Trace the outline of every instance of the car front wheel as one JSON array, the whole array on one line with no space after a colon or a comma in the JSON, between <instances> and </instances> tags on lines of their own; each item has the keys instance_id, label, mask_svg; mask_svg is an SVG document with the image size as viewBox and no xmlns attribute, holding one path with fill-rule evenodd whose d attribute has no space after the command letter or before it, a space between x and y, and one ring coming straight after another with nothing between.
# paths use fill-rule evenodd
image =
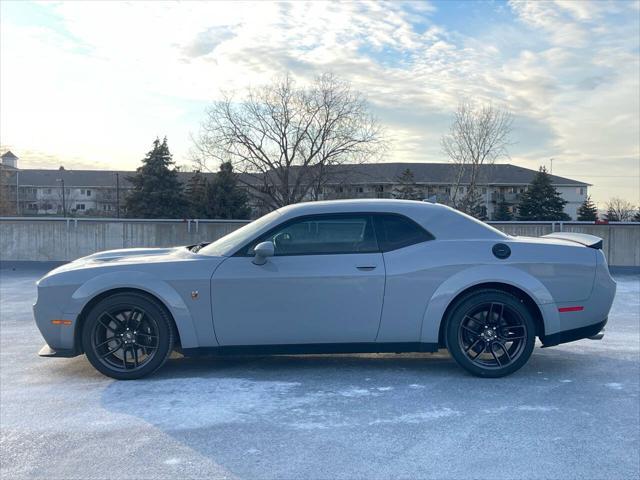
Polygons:
<instances>
[{"instance_id":1,"label":"car front wheel","mask_svg":"<svg viewBox=\"0 0 640 480\"><path fill-rule=\"evenodd\" d=\"M117 379L136 379L151 374L163 365L172 351L174 339L172 321L164 307L151 297L133 292L125 292L112 295L100 301L92 308L87 317L82 330L82 342L85 353L91 364L104 375Z\"/></svg>"},{"instance_id":2,"label":"car front wheel","mask_svg":"<svg viewBox=\"0 0 640 480\"><path fill-rule=\"evenodd\" d=\"M517 297L507 292L499 290L488 289L471 293L457 302L448 318L446 329L446 340L449 351L459 365L474 375L484 377L500 377L511 374L521 368L528 360L532 353L535 343L535 325L532 315L524 303Z\"/></svg>"}]
</instances>

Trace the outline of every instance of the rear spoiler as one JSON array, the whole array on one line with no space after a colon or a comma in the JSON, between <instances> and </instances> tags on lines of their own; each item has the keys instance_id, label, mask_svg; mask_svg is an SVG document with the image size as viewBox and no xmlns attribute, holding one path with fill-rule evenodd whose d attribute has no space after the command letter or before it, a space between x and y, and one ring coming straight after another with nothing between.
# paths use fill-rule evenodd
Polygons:
<instances>
[{"instance_id":1,"label":"rear spoiler","mask_svg":"<svg viewBox=\"0 0 640 480\"><path fill-rule=\"evenodd\" d=\"M602 238L592 235L579 233L569 232L555 232L550 234L542 236L544 238L557 239L562 240L569 241L583 245L590 248L598 249L602 249L603 243Z\"/></svg>"}]
</instances>

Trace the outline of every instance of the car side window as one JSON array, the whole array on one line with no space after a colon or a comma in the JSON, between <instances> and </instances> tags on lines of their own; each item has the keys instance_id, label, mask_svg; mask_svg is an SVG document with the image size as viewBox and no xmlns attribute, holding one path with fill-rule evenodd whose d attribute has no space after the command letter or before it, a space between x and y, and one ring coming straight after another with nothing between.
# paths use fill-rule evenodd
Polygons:
<instances>
[{"instance_id":1,"label":"car side window","mask_svg":"<svg viewBox=\"0 0 640 480\"><path fill-rule=\"evenodd\" d=\"M376 215L375 219L376 233L379 246L383 252L395 250L400 248L434 239L432 235L416 223L408 218L401 215Z\"/></svg>"},{"instance_id":2,"label":"car side window","mask_svg":"<svg viewBox=\"0 0 640 480\"><path fill-rule=\"evenodd\" d=\"M372 220L369 215L321 215L310 217L305 217L297 221L290 222L280 228L274 230L254 243L247 251L251 256L254 245L263 241L272 241L275 248L275 256L292 255L306 255L367 253L379 251L375 236Z\"/></svg>"}]
</instances>

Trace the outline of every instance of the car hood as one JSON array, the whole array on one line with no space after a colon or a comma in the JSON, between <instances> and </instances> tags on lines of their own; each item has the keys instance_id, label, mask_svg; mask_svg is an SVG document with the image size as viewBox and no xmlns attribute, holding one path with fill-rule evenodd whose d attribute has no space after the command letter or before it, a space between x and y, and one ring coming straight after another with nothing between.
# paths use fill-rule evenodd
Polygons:
<instances>
[{"instance_id":1,"label":"car hood","mask_svg":"<svg viewBox=\"0 0 640 480\"><path fill-rule=\"evenodd\" d=\"M39 284L44 280L53 276L57 276L66 272L94 270L105 268L112 268L134 266L151 266L152 264L167 263L178 261L199 260L200 256L192 252L187 248L183 246L181 247L159 248L139 248L121 249L98 252L91 255L79 258L69 263L63 265L49 272L39 280ZM207 257L210 259L214 257Z\"/></svg>"}]
</instances>

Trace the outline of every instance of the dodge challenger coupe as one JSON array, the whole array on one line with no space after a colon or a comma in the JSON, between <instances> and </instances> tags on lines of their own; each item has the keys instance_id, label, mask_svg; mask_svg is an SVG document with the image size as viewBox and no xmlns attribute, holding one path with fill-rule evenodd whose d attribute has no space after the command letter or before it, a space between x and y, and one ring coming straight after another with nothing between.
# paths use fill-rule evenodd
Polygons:
<instances>
[{"instance_id":1,"label":"dodge challenger coupe","mask_svg":"<svg viewBox=\"0 0 640 480\"><path fill-rule=\"evenodd\" d=\"M160 369L174 349L185 354L298 354L388 352L432 352L445 347L461 367L481 377L499 377L513 373L528 361L538 336L544 348L584 338L601 338L616 289L597 236L558 232L539 238L510 236L446 206L424 202L395 200L348 200L305 203L283 207L209 244L177 247L124 249L97 253L56 268L38 281L38 298L34 308L35 321L47 343L40 352L41 356L70 357L84 353L97 371L117 379L136 379Z\"/></svg>"}]
</instances>

